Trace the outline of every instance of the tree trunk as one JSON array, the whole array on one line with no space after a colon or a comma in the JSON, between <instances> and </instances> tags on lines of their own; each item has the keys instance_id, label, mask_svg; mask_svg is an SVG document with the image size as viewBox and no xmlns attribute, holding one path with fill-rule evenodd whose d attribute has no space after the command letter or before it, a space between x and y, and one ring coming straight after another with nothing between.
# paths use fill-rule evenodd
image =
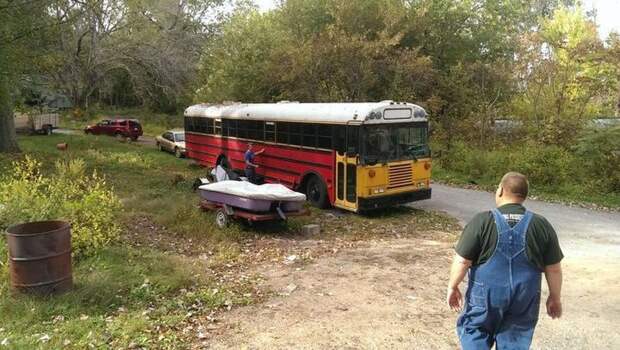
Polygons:
<instances>
[{"instance_id":1,"label":"tree trunk","mask_svg":"<svg viewBox=\"0 0 620 350\"><path fill-rule=\"evenodd\" d=\"M7 77L0 74L0 153L15 153L20 151L17 143L15 130L12 99L10 95L9 83Z\"/></svg>"}]
</instances>

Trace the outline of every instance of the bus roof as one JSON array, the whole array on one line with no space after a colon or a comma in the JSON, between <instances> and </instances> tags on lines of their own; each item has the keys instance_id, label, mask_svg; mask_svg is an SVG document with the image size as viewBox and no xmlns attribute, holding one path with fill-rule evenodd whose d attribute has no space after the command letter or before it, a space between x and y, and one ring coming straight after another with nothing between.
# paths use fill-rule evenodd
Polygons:
<instances>
[{"instance_id":1,"label":"bus roof","mask_svg":"<svg viewBox=\"0 0 620 350\"><path fill-rule=\"evenodd\" d=\"M412 103L388 101L355 103L303 103L283 101L278 103L248 104L239 103L218 105L212 104L200 104L191 106L186 109L184 115L190 117L225 118L250 120L273 121L308 122L338 124L355 123L374 124L397 123L427 120L425 110L421 107Z\"/></svg>"}]
</instances>

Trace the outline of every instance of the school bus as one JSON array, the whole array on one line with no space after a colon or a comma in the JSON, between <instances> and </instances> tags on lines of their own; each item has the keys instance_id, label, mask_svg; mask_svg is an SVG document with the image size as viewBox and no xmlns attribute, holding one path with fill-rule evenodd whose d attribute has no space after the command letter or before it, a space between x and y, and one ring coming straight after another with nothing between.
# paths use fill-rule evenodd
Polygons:
<instances>
[{"instance_id":1,"label":"school bus","mask_svg":"<svg viewBox=\"0 0 620 350\"><path fill-rule=\"evenodd\" d=\"M257 176L270 183L279 183L306 194L309 202L316 207L332 206L356 212L366 211L430 198L431 157L428 142L428 119L424 109L412 103L388 101L360 103L302 103L285 101L280 103L249 104L237 103L220 105L200 104L188 107L184 113L187 156L206 166L225 164L234 170L244 171L244 153L251 141L255 150L266 149L254 161L258 165Z\"/></svg>"}]
</instances>

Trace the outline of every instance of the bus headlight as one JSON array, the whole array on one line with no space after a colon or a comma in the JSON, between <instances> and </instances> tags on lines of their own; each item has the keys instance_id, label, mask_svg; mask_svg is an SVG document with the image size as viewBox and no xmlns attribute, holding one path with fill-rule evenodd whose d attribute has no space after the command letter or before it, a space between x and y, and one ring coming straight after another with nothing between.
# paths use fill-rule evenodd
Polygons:
<instances>
[{"instance_id":1,"label":"bus headlight","mask_svg":"<svg viewBox=\"0 0 620 350\"><path fill-rule=\"evenodd\" d=\"M385 192L385 188L379 187L378 188L374 188L371 190L371 194L380 194Z\"/></svg>"}]
</instances>

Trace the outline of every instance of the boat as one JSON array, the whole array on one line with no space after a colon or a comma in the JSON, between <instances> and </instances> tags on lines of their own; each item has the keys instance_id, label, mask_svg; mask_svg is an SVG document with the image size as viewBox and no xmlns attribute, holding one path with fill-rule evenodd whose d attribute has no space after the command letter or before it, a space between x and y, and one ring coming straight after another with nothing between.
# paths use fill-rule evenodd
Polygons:
<instances>
[{"instance_id":1,"label":"boat","mask_svg":"<svg viewBox=\"0 0 620 350\"><path fill-rule=\"evenodd\" d=\"M291 190L283 185L279 184L270 184L256 185L246 181L241 181L227 180L206 184L199 187L199 192L202 199L212 203L238 208L254 212L266 212L275 211L277 207L284 212L296 212L302 210L306 197L304 194Z\"/></svg>"}]
</instances>

